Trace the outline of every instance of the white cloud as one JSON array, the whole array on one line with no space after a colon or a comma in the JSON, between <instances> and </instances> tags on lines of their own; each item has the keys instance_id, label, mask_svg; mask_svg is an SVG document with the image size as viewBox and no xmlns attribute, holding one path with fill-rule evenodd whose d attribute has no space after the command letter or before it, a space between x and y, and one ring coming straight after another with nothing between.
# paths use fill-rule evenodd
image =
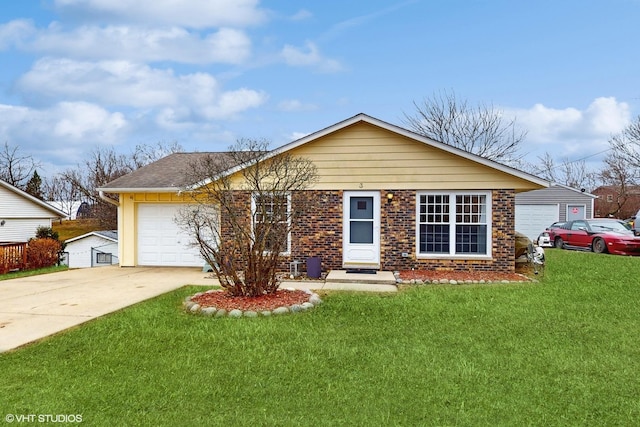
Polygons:
<instances>
[{"instance_id":1,"label":"white cloud","mask_svg":"<svg viewBox=\"0 0 640 427\"><path fill-rule=\"evenodd\" d=\"M99 59L104 60L115 59L139 62L160 61L168 60L185 63L224 63L239 64L246 60L251 52L251 41L244 32L235 29L223 28L204 37L179 27L149 28L121 26L109 26L105 27L85 26L67 32L55 25L39 32L27 42L23 43L25 49L46 54L79 59Z\"/></svg>"},{"instance_id":2,"label":"white cloud","mask_svg":"<svg viewBox=\"0 0 640 427\"><path fill-rule=\"evenodd\" d=\"M631 120L630 106L624 102L618 102L614 97L601 97L595 99L584 111L571 107L560 109L549 108L541 104L535 104L531 109L506 110L504 114L517 117L517 124L521 126L528 131L525 150L540 155L545 151L549 151L555 157L577 157L581 158L607 149L609 138L623 129Z\"/></svg>"},{"instance_id":3,"label":"white cloud","mask_svg":"<svg viewBox=\"0 0 640 427\"><path fill-rule=\"evenodd\" d=\"M293 132L288 136L288 140L293 141L303 138L311 134L309 133L297 132Z\"/></svg>"},{"instance_id":4,"label":"white cloud","mask_svg":"<svg viewBox=\"0 0 640 427\"><path fill-rule=\"evenodd\" d=\"M14 45L20 45L22 41L36 32L36 30L31 20L14 20L0 26L0 49L5 49Z\"/></svg>"},{"instance_id":5,"label":"white cloud","mask_svg":"<svg viewBox=\"0 0 640 427\"><path fill-rule=\"evenodd\" d=\"M25 152L41 158L45 155L59 164L64 165L75 164L81 157L81 152L89 146L93 146L97 144L118 144L124 141L131 125L126 119L122 113L108 111L97 105L84 102L63 102L44 109L38 109L0 104L0 132L9 144L18 146L29 147Z\"/></svg>"},{"instance_id":6,"label":"white cloud","mask_svg":"<svg viewBox=\"0 0 640 427\"><path fill-rule=\"evenodd\" d=\"M300 21L308 19L312 17L313 15L312 13L305 9L301 9L296 13L289 18L293 21Z\"/></svg>"},{"instance_id":7,"label":"white cloud","mask_svg":"<svg viewBox=\"0 0 640 427\"><path fill-rule=\"evenodd\" d=\"M191 28L207 28L221 26L229 26L240 27L262 23L266 17L266 13L258 7L259 0L134 0L55 0L54 5L63 12L79 15L85 19L92 19L104 21L128 22L141 23L147 25L176 25Z\"/></svg>"},{"instance_id":8,"label":"white cloud","mask_svg":"<svg viewBox=\"0 0 640 427\"><path fill-rule=\"evenodd\" d=\"M282 111L290 112L303 111L311 111L317 109L317 106L312 104L305 104L300 101L296 99L292 99L290 100L286 100L282 101L278 104L278 108Z\"/></svg>"},{"instance_id":9,"label":"white cloud","mask_svg":"<svg viewBox=\"0 0 640 427\"><path fill-rule=\"evenodd\" d=\"M281 52L282 57L287 64L293 66L312 67L321 72L326 72L328 73L342 71L342 66L338 61L323 57L320 53L318 47L312 42L307 42L304 49L300 49L290 45L285 45Z\"/></svg>"},{"instance_id":10,"label":"white cloud","mask_svg":"<svg viewBox=\"0 0 640 427\"><path fill-rule=\"evenodd\" d=\"M23 92L40 100L47 99L51 102L60 99L92 102L114 106L163 109L163 117L178 117L190 121L204 118L208 119L230 117L246 109L261 105L267 99L264 93L248 89L241 89L233 91L223 91L214 76L206 73L197 73L177 75L170 69L155 69L146 65L122 61L83 62L66 59L45 58L37 62L30 71L19 80L17 87Z\"/></svg>"}]
</instances>

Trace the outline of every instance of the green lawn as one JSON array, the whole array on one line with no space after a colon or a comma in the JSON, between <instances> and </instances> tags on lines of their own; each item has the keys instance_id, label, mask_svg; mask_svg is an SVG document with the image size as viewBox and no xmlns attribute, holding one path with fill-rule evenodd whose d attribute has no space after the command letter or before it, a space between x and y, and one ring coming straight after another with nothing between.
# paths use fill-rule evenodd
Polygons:
<instances>
[{"instance_id":1,"label":"green lawn","mask_svg":"<svg viewBox=\"0 0 640 427\"><path fill-rule=\"evenodd\" d=\"M62 271L67 270L68 266L61 265L63 266L55 266L38 269L30 270L25 270L7 273L5 274L0 274L0 280L6 280L21 277L25 277L44 274Z\"/></svg>"},{"instance_id":2,"label":"green lawn","mask_svg":"<svg viewBox=\"0 0 640 427\"><path fill-rule=\"evenodd\" d=\"M79 328L13 352L0 355L0 410L3 414L82 414L83 425L100 426L129 425L195 426L204 425L243 426L301 425L410 426L427 425L496 426L639 425L640 417L640 259L548 249L546 274L542 283L462 286L436 285L413 288L394 295L336 293L324 296L325 303L312 311L288 316L253 319L208 318L182 313L180 301L200 288L185 288L87 324Z\"/></svg>"}]
</instances>

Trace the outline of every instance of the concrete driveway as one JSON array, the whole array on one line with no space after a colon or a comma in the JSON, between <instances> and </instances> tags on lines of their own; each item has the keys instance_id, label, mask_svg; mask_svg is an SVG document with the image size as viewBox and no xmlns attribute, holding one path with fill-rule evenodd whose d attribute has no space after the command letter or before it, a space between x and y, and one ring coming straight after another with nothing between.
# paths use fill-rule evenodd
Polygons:
<instances>
[{"instance_id":1,"label":"concrete driveway","mask_svg":"<svg viewBox=\"0 0 640 427\"><path fill-rule=\"evenodd\" d=\"M188 284L213 286L218 284L216 279L196 268L143 267L129 268L121 268L117 266L69 270L64 272L0 281L0 352L4 352L101 316L176 289Z\"/></svg>"}]
</instances>

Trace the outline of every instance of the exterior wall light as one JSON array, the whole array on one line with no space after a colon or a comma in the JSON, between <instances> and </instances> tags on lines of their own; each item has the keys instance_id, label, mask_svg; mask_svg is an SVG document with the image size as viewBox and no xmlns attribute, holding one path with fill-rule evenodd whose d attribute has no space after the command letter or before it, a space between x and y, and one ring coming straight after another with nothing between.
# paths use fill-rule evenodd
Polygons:
<instances>
[{"instance_id":1,"label":"exterior wall light","mask_svg":"<svg viewBox=\"0 0 640 427\"><path fill-rule=\"evenodd\" d=\"M387 193L386 196L387 200L387 204L390 204L392 201L394 196L393 193Z\"/></svg>"}]
</instances>

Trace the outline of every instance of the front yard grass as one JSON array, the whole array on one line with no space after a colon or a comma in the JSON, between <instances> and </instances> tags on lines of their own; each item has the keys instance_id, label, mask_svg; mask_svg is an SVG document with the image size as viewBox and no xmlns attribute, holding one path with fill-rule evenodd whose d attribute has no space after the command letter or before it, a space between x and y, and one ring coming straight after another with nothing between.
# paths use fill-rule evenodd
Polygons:
<instances>
[{"instance_id":1,"label":"front yard grass","mask_svg":"<svg viewBox=\"0 0 640 427\"><path fill-rule=\"evenodd\" d=\"M81 414L85 425L235 425L361 425L463 425L467 426L490 425L637 425L640 421L640 286L638 278L640 259L549 249L543 283L484 285L430 285L406 290L396 294L334 293L324 296L325 303L307 313L260 319L209 318L185 314L180 308L182 299L201 288L187 287L92 322L74 330L0 356L0 411L4 414Z\"/></svg>"},{"instance_id":2,"label":"front yard grass","mask_svg":"<svg viewBox=\"0 0 640 427\"><path fill-rule=\"evenodd\" d=\"M67 270L69 266L61 265L59 266L54 266L37 269L29 270L24 270L12 272L4 274L0 274L0 280L6 280L15 278L32 276L62 271Z\"/></svg>"}]
</instances>

